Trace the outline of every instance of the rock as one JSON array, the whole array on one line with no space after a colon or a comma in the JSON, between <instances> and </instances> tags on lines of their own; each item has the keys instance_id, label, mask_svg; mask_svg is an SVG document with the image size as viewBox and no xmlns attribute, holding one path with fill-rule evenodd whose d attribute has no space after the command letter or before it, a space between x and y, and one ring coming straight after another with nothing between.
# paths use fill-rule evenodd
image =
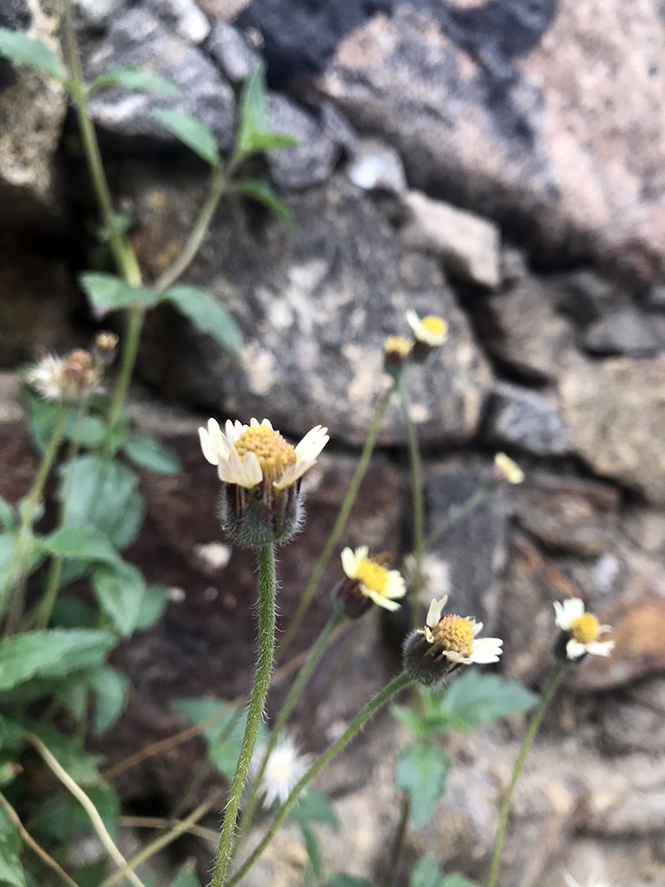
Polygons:
<instances>
[{"instance_id":1,"label":"rock","mask_svg":"<svg viewBox=\"0 0 665 887\"><path fill-rule=\"evenodd\" d=\"M221 69L224 76L233 84L241 84L248 78L254 67L261 63L260 57L247 43L240 32L225 21L219 21L213 27L206 44L206 49L214 61Z\"/></svg>"},{"instance_id":2,"label":"rock","mask_svg":"<svg viewBox=\"0 0 665 887\"><path fill-rule=\"evenodd\" d=\"M654 186L653 170L665 170L665 123L659 109L665 88L665 29L658 0L642 0L628 13L624 3L614 0L599 18L594 9L570 0L548 0L535 7L527 3L454 4L394 3L392 12L381 6L369 21L347 25L357 29L339 43L323 74L312 81L326 97L335 100L359 129L385 138L405 158L409 180L416 186L500 222L519 219L519 231L532 250L546 256L564 250L579 257L589 256L638 280L650 282L665 276L664 222L660 173ZM273 38L270 20L264 19L267 45ZM290 57L297 59L305 38L301 38Z\"/></svg>"},{"instance_id":3,"label":"rock","mask_svg":"<svg viewBox=\"0 0 665 887\"><path fill-rule=\"evenodd\" d=\"M554 379L562 367L576 360L573 346L575 333L570 321L557 313L553 305L554 297L551 288L547 283L535 278L529 278L518 282L505 292L493 295L474 308L481 334L490 352L493 356L530 380L541 382Z\"/></svg>"},{"instance_id":4,"label":"rock","mask_svg":"<svg viewBox=\"0 0 665 887\"><path fill-rule=\"evenodd\" d=\"M147 6L151 8L153 12L164 20L165 24L184 40L194 45L198 45L204 41L211 31L210 23L193 0L148 0Z\"/></svg>"},{"instance_id":5,"label":"rock","mask_svg":"<svg viewBox=\"0 0 665 887\"><path fill-rule=\"evenodd\" d=\"M649 318L634 307L626 307L600 319L591 325L585 332L583 340L584 348L593 354L610 355L624 355L637 357L652 354L662 348L662 342L654 330Z\"/></svg>"},{"instance_id":6,"label":"rock","mask_svg":"<svg viewBox=\"0 0 665 887\"><path fill-rule=\"evenodd\" d=\"M490 288L497 286L500 280L500 229L491 222L440 201L436 201L417 191L410 191L405 200L410 220L404 232L405 241L415 247L441 255L447 268L463 279Z\"/></svg>"},{"instance_id":7,"label":"rock","mask_svg":"<svg viewBox=\"0 0 665 887\"><path fill-rule=\"evenodd\" d=\"M376 139L363 139L358 144L353 158L346 170L348 176L353 183L364 190L381 190L400 195L406 192L407 184L403 164L400 156L392 147Z\"/></svg>"},{"instance_id":8,"label":"rock","mask_svg":"<svg viewBox=\"0 0 665 887\"><path fill-rule=\"evenodd\" d=\"M68 104L62 86L46 75L23 66L13 66L4 59L0 59L0 204L2 208L2 228L15 234L20 227L63 228L63 214L59 202L57 151ZM60 4L52 0L26 0L3 7L0 11L0 27L27 31L30 36L44 41L58 53L58 44L55 38L60 25Z\"/></svg>"},{"instance_id":9,"label":"rock","mask_svg":"<svg viewBox=\"0 0 665 887\"><path fill-rule=\"evenodd\" d=\"M98 126L115 137L114 144L129 150L138 138L172 146L176 141L152 115L154 108L174 108L195 114L211 127L222 150L230 150L235 134L235 101L232 89L207 57L175 32L167 29L160 20L143 7L134 7L113 18L108 29L101 37L92 32L85 34L81 44L87 77L93 78L120 64L138 65L163 76L181 89L183 95L174 97L115 88L101 90L92 96L89 105L91 115ZM187 29L195 27L189 23Z\"/></svg>"},{"instance_id":10,"label":"rock","mask_svg":"<svg viewBox=\"0 0 665 887\"><path fill-rule=\"evenodd\" d=\"M614 755L621 755L633 752L660 753L665 745L665 684L662 679L646 680L636 687L629 687L623 699L606 701L599 709L600 729L600 739L608 753Z\"/></svg>"},{"instance_id":11,"label":"rock","mask_svg":"<svg viewBox=\"0 0 665 887\"><path fill-rule=\"evenodd\" d=\"M648 501L661 504L665 502L665 459L661 444L665 430L665 361L657 358L652 360L613 359L564 370L560 378L559 387L565 423L572 439L574 451L597 473L639 490Z\"/></svg>"},{"instance_id":12,"label":"rock","mask_svg":"<svg viewBox=\"0 0 665 887\"><path fill-rule=\"evenodd\" d=\"M658 283L649 288L645 296L645 305L650 308L658 310L665 308L665 283Z\"/></svg>"},{"instance_id":13,"label":"rock","mask_svg":"<svg viewBox=\"0 0 665 887\"><path fill-rule=\"evenodd\" d=\"M522 387L500 382L489 403L484 431L489 441L499 446L514 446L527 452L542 456L559 456L569 454L571 447L570 439L557 404L553 399Z\"/></svg>"},{"instance_id":14,"label":"rock","mask_svg":"<svg viewBox=\"0 0 665 887\"><path fill-rule=\"evenodd\" d=\"M239 362L165 312L148 325L141 373L170 396L208 407L213 414L250 416L269 414L276 424L298 436L319 422L328 426L334 438L357 445L363 443L377 404L389 382L382 369L384 339L389 333L409 331L403 314L409 307L423 314L437 312L448 319L450 334L444 346L433 354L425 367L408 367L406 383L412 415L423 443L464 441L475 435L492 381L490 368L476 345L467 319L460 311L435 261L404 248L379 208L340 174L323 186L287 198L298 225L293 232L273 218L255 214L251 237L220 214L187 278L223 299L242 329L245 344ZM157 273L182 244L202 198L200 180L186 174L159 176L153 164L152 172L141 166L118 172L118 180L140 225L137 242L143 263L151 273ZM395 398L378 439L385 444L403 445L406 437L400 409ZM177 366L172 359L173 348L177 348Z\"/></svg>"},{"instance_id":15,"label":"rock","mask_svg":"<svg viewBox=\"0 0 665 887\"><path fill-rule=\"evenodd\" d=\"M107 25L111 18L115 15L125 6L126 0L74 0L74 8L77 15L84 21L86 25L95 28L103 28Z\"/></svg>"},{"instance_id":16,"label":"rock","mask_svg":"<svg viewBox=\"0 0 665 887\"><path fill-rule=\"evenodd\" d=\"M658 553L665 550L665 515L661 510L632 506L625 510L623 516L623 530L633 543L649 553Z\"/></svg>"},{"instance_id":17,"label":"rock","mask_svg":"<svg viewBox=\"0 0 665 887\"><path fill-rule=\"evenodd\" d=\"M588 481L530 472L525 482L517 489L518 505L518 520L523 529L537 538L549 548L573 552L588 557L601 554L614 546L618 523L620 496L616 488Z\"/></svg>"},{"instance_id":18,"label":"rock","mask_svg":"<svg viewBox=\"0 0 665 887\"><path fill-rule=\"evenodd\" d=\"M626 301L626 294L622 294L614 283L603 277L591 269L587 269L555 277L558 307L579 323L586 325L613 311Z\"/></svg>"},{"instance_id":19,"label":"rock","mask_svg":"<svg viewBox=\"0 0 665 887\"><path fill-rule=\"evenodd\" d=\"M510 246L504 245L501 252L500 263L500 271L502 284L512 284L529 276L530 270L528 255L523 250Z\"/></svg>"}]
</instances>

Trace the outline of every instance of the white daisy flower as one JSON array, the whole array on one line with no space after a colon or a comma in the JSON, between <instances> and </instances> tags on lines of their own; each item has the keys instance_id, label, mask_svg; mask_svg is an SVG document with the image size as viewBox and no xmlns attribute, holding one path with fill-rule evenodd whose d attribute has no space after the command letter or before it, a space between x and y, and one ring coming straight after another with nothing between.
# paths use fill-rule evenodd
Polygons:
<instances>
[{"instance_id":1,"label":"white daisy flower","mask_svg":"<svg viewBox=\"0 0 665 887\"><path fill-rule=\"evenodd\" d=\"M448 325L445 320L435 315L429 315L422 319L419 318L416 312L409 309L406 313L406 318L413 331L416 341L432 348L442 345L447 336Z\"/></svg>"},{"instance_id":2,"label":"white daisy flower","mask_svg":"<svg viewBox=\"0 0 665 887\"><path fill-rule=\"evenodd\" d=\"M406 584L399 570L389 570L374 559L368 557L369 550L367 546L361 546L354 551L348 547L341 552L342 567L347 577L351 580L357 581L360 593L377 605L391 611L397 611L401 605L395 601L406 595Z\"/></svg>"},{"instance_id":3,"label":"white daisy flower","mask_svg":"<svg viewBox=\"0 0 665 887\"><path fill-rule=\"evenodd\" d=\"M566 645L566 654L569 659L576 659L587 653L603 656L609 656L615 645L613 641L598 641L598 637L602 634L611 631L611 626L600 624L598 619L594 614L585 612L584 602L579 598L570 598L560 602L555 600L554 604L556 625L571 636Z\"/></svg>"},{"instance_id":4,"label":"white daisy flower","mask_svg":"<svg viewBox=\"0 0 665 887\"><path fill-rule=\"evenodd\" d=\"M431 601L424 628L418 632L424 636L428 643L434 645L437 652L451 662L466 664L476 663L485 664L497 662L502 652L503 641L498 638L477 638L484 625L472 618L465 618L450 614L443 616L442 612L447 600L447 595L440 599Z\"/></svg>"},{"instance_id":5,"label":"white daisy flower","mask_svg":"<svg viewBox=\"0 0 665 887\"><path fill-rule=\"evenodd\" d=\"M264 808L270 808L276 800L281 804L285 803L294 787L308 771L313 763L310 755L302 754L290 738L286 737L274 748L269 757L261 783L260 793L264 795Z\"/></svg>"}]
</instances>

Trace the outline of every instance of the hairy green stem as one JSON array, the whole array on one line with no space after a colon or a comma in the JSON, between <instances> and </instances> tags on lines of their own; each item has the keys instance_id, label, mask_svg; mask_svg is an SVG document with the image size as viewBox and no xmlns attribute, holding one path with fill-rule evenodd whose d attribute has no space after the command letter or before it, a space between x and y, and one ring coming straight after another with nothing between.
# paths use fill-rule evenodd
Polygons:
<instances>
[{"instance_id":1,"label":"hairy green stem","mask_svg":"<svg viewBox=\"0 0 665 887\"><path fill-rule=\"evenodd\" d=\"M23 509L21 523L0 597L0 613L3 608L11 587L13 577L16 572L17 582L5 629L5 636L11 635L15 630L22 615L24 591L24 574L27 543L35 513L64 432L70 409L69 405L62 404L49 440Z\"/></svg>"},{"instance_id":2,"label":"hairy green stem","mask_svg":"<svg viewBox=\"0 0 665 887\"><path fill-rule=\"evenodd\" d=\"M451 507L447 515L434 529L426 538L424 544L425 548L429 548L454 525L477 507L492 493L496 490L499 484L495 479L491 478L480 484L480 485L469 498L460 505Z\"/></svg>"},{"instance_id":3,"label":"hairy green stem","mask_svg":"<svg viewBox=\"0 0 665 887\"><path fill-rule=\"evenodd\" d=\"M361 711L338 740L325 752L320 756L307 773L296 785L283 805L278 812L272 824L261 841L238 871L228 882L228 887L234 887L249 871L270 843L300 794L318 774L349 742L365 725L377 711L397 693L411 682L410 675L402 673L379 692Z\"/></svg>"},{"instance_id":4,"label":"hairy green stem","mask_svg":"<svg viewBox=\"0 0 665 887\"><path fill-rule=\"evenodd\" d=\"M225 811L217 857L210 887L222 887L225 881L240 800L252 757L270 680L274 654L275 610L275 569L274 548L271 543L258 549L259 589L259 614L260 618L259 647L256 675L248 710L246 727L227 805Z\"/></svg>"},{"instance_id":5,"label":"hairy green stem","mask_svg":"<svg viewBox=\"0 0 665 887\"><path fill-rule=\"evenodd\" d=\"M367 471L381 425L396 385L394 382L386 391L380 401L370 427L359 462L344 499L331 533L325 546L315 565L298 607L278 647L277 656L281 657L289 646L298 630L310 605L319 583L337 544L344 530L362 481Z\"/></svg>"},{"instance_id":6,"label":"hairy green stem","mask_svg":"<svg viewBox=\"0 0 665 887\"><path fill-rule=\"evenodd\" d=\"M334 632L345 617L335 613L330 619L318 637L289 692L271 732L270 737L241 818L239 828L239 838L248 833L253 821L261 787L261 782L267 766L269 758L278 742L281 733L289 716L327 647Z\"/></svg>"},{"instance_id":7,"label":"hairy green stem","mask_svg":"<svg viewBox=\"0 0 665 887\"><path fill-rule=\"evenodd\" d=\"M404 791L401 806L400 817L392 847L389 861L386 869L383 887L390 887L397 879L397 869L403 848L407 830L410 813L410 802L408 794Z\"/></svg>"},{"instance_id":8,"label":"hairy green stem","mask_svg":"<svg viewBox=\"0 0 665 887\"><path fill-rule=\"evenodd\" d=\"M136 363L145 314L145 307L140 304L134 304L129 311L123 345L120 368L116 382L108 414L108 430L106 442L106 455L110 454L112 447L112 435L122 411Z\"/></svg>"},{"instance_id":9,"label":"hairy green stem","mask_svg":"<svg viewBox=\"0 0 665 887\"><path fill-rule=\"evenodd\" d=\"M486 887L494 887L498 873L501 855L513 793L542 719L565 668L565 663L557 662L550 674L543 690L539 701L533 713L507 788L505 793L500 811L493 852Z\"/></svg>"}]
</instances>

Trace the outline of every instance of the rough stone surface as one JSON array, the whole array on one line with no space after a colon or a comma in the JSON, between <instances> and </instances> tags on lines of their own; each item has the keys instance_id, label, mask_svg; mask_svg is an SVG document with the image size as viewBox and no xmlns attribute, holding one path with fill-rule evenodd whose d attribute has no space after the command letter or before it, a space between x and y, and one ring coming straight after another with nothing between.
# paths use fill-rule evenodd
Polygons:
<instances>
[{"instance_id":1,"label":"rough stone surface","mask_svg":"<svg viewBox=\"0 0 665 887\"><path fill-rule=\"evenodd\" d=\"M447 268L453 273L465 280L489 288L496 287L500 280L500 232L498 226L484 219L445 203L431 199L421 192L412 191L404 198L409 214L409 223L404 233L406 241L416 247L441 255Z\"/></svg>"},{"instance_id":2,"label":"rough stone surface","mask_svg":"<svg viewBox=\"0 0 665 887\"><path fill-rule=\"evenodd\" d=\"M579 323L586 325L613 311L627 301L627 294L622 292L614 283L589 269L556 276L557 300L559 307Z\"/></svg>"},{"instance_id":3,"label":"rough stone surface","mask_svg":"<svg viewBox=\"0 0 665 887\"><path fill-rule=\"evenodd\" d=\"M226 22L221 21L214 24L206 44L206 49L213 59L221 68L224 75L231 83L238 84L244 82L249 76L255 66L261 63L260 56L252 49L239 31Z\"/></svg>"},{"instance_id":4,"label":"rough stone surface","mask_svg":"<svg viewBox=\"0 0 665 887\"><path fill-rule=\"evenodd\" d=\"M609 477L638 490L651 502L665 504L665 458L661 444L665 430L665 361L658 358L651 360L614 359L566 370L561 377L559 386L564 416L575 450L598 474Z\"/></svg>"},{"instance_id":5,"label":"rough stone surface","mask_svg":"<svg viewBox=\"0 0 665 887\"><path fill-rule=\"evenodd\" d=\"M568 454L571 448L571 442L559 409L556 400L525 388L500 382L489 403L484 431L489 441L501 446L513 446L539 456L560 456Z\"/></svg>"},{"instance_id":6,"label":"rough stone surface","mask_svg":"<svg viewBox=\"0 0 665 887\"><path fill-rule=\"evenodd\" d=\"M387 144L376 139L362 139L357 146L352 160L346 170L351 181L357 186L365 190L382 190L397 194L404 194L407 187L406 179L402 160L397 151Z\"/></svg>"},{"instance_id":7,"label":"rough stone surface","mask_svg":"<svg viewBox=\"0 0 665 887\"><path fill-rule=\"evenodd\" d=\"M636 357L650 355L662 348L662 343L649 317L634 307L626 307L604 317L589 326L585 332L583 339L584 348L593 354L608 355L624 355Z\"/></svg>"},{"instance_id":8,"label":"rough stone surface","mask_svg":"<svg viewBox=\"0 0 665 887\"><path fill-rule=\"evenodd\" d=\"M476 434L492 378L488 364L476 346L468 321L457 307L435 261L403 248L380 210L340 174L325 187L288 198L298 224L295 232L266 216L245 235L220 217L189 274L189 280L208 289L227 305L243 330L244 344L239 362L165 313L148 326L141 372L163 391L223 415L254 416L268 411L277 425L300 435L317 423L328 425L334 438L358 444L364 441L377 403L389 382L382 370L385 335L409 331L403 314L409 307L423 314L434 312L446 316L451 331L447 343L433 354L425 367L410 367L405 375L411 413L424 443L464 441ZM141 225L137 243L143 262L155 274L177 249L201 200L200 183L184 177L157 178L141 166L131 205ZM403 445L405 433L396 399L388 412L379 441ZM133 174L127 171L117 177L128 191ZM176 365L171 358L176 341L179 358Z\"/></svg>"}]
</instances>

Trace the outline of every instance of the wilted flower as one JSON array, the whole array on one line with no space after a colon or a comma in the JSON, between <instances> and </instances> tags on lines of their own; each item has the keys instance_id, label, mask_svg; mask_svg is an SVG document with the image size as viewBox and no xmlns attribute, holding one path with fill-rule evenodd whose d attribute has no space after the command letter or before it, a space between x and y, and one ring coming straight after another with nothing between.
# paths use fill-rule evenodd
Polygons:
<instances>
[{"instance_id":1,"label":"wilted flower","mask_svg":"<svg viewBox=\"0 0 665 887\"><path fill-rule=\"evenodd\" d=\"M447 336L448 325L444 319L435 315L429 315L421 320L415 311L409 309L406 313L406 318L414 333L415 342L412 355L415 362L422 364L432 350L442 345Z\"/></svg>"},{"instance_id":2,"label":"wilted flower","mask_svg":"<svg viewBox=\"0 0 665 887\"><path fill-rule=\"evenodd\" d=\"M294 787L309 770L312 763L312 757L306 754L302 754L290 738L285 737L275 747L269 756L260 786L260 793L264 795L264 808L270 808L277 799L281 805L285 803Z\"/></svg>"},{"instance_id":3,"label":"wilted flower","mask_svg":"<svg viewBox=\"0 0 665 887\"><path fill-rule=\"evenodd\" d=\"M368 546L361 546L354 551L348 547L341 552L342 567L347 577L336 589L335 597L345 615L350 619L358 618L370 609L372 602L388 610L395 611L401 607L395 600L405 596L406 590L404 579L398 570L389 570L375 558L368 558Z\"/></svg>"},{"instance_id":4,"label":"wilted flower","mask_svg":"<svg viewBox=\"0 0 665 887\"><path fill-rule=\"evenodd\" d=\"M101 379L102 369L89 352L83 349L75 349L63 358L53 355L47 354L27 373L26 378L45 398L50 400L73 401L80 400L97 390Z\"/></svg>"},{"instance_id":5,"label":"wilted flower","mask_svg":"<svg viewBox=\"0 0 665 887\"><path fill-rule=\"evenodd\" d=\"M595 655L609 656L615 645L613 641L598 641L598 636L611 630L610 626L600 624L598 619L594 614L585 612L584 602L578 598L571 598L561 602L555 601L556 624L562 631L561 637L555 644L555 651L558 655L561 649L561 659L565 648L565 658L573 660L578 659L588 653Z\"/></svg>"},{"instance_id":6,"label":"wilted flower","mask_svg":"<svg viewBox=\"0 0 665 887\"><path fill-rule=\"evenodd\" d=\"M391 335L386 338L384 345L384 368L386 372L392 375L398 374L408 360L414 345L414 340L401 336Z\"/></svg>"},{"instance_id":7,"label":"wilted flower","mask_svg":"<svg viewBox=\"0 0 665 887\"><path fill-rule=\"evenodd\" d=\"M484 625L472 618L465 618L450 614L443 616L442 611L447 599L447 595L440 599L432 601L427 615L425 627L412 633L406 640L404 649L405 667L413 678L428 686L434 685L461 665L474 663L485 664L497 662L501 654L503 641L497 638L476 638Z\"/></svg>"},{"instance_id":8,"label":"wilted flower","mask_svg":"<svg viewBox=\"0 0 665 887\"><path fill-rule=\"evenodd\" d=\"M265 418L261 424L253 418L249 426L227 420L224 433L215 419L210 419L207 428L199 428L199 434L204 457L212 464L217 466L219 478L226 484L222 515L228 533L238 542L251 546L287 541L299 528L301 511L300 490L302 476L314 463L328 441L327 429L318 425L308 433L294 449Z\"/></svg>"},{"instance_id":9,"label":"wilted flower","mask_svg":"<svg viewBox=\"0 0 665 887\"><path fill-rule=\"evenodd\" d=\"M105 366L109 366L113 362L116 352L119 340L118 335L111 331L101 331L96 334L93 352L96 360Z\"/></svg>"},{"instance_id":10,"label":"wilted flower","mask_svg":"<svg viewBox=\"0 0 665 887\"><path fill-rule=\"evenodd\" d=\"M505 481L511 484L521 484L525 478L524 473L517 463L504 453L497 453L494 462L494 476L497 481Z\"/></svg>"}]
</instances>

